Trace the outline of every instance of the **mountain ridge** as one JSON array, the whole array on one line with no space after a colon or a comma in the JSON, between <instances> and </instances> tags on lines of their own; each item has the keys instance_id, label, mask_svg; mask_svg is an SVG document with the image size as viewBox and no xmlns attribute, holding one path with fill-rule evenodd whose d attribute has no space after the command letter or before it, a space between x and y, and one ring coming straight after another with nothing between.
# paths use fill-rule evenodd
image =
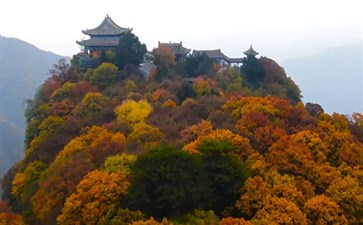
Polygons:
<instances>
[{"instance_id":1,"label":"mountain ridge","mask_svg":"<svg viewBox=\"0 0 363 225\"><path fill-rule=\"evenodd\" d=\"M329 113L336 112L346 114L351 114L354 112L363 112L363 89L362 66L363 62L362 53L362 42L353 42L349 44L329 48L309 56L302 56L284 60L281 64L289 75L292 76L302 90L303 102L313 102L321 104L325 111Z\"/></svg>"},{"instance_id":2,"label":"mountain ridge","mask_svg":"<svg viewBox=\"0 0 363 225\"><path fill-rule=\"evenodd\" d=\"M10 136L2 137L3 141L0 151L2 151L2 165L0 175L1 177L13 163L20 159L23 154L23 143L25 128L25 120L24 116L25 100L33 98L34 94L36 90L48 76L47 74L52 65L57 63L60 58L70 58L57 55L49 51L42 50L34 45L23 40L13 37L0 36L1 43L0 47L1 77L1 110L0 114L1 118L1 126L4 131L10 131ZM2 133L3 136L6 134Z\"/></svg>"}]
</instances>

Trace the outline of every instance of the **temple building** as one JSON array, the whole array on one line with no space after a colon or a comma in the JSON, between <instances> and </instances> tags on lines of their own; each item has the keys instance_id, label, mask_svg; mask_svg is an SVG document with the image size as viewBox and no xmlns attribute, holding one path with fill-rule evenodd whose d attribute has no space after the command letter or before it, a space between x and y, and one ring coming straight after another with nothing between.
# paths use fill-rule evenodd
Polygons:
<instances>
[{"instance_id":1,"label":"temple building","mask_svg":"<svg viewBox=\"0 0 363 225\"><path fill-rule=\"evenodd\" d=\"M221 65L229 64L229 58L225 55L222 53L220 49L215 49L217 50L193 50L193 55L195 56L199 56L203 54L207 55L209 59L213 60L212 61Z\"/></svg>"},{"instance_id":2,"label":"temple building","mask_svg":"<svg viewBox=\"0 0 363 225\"><path fill-rule=\"evenodd\" d=\"M93 29L82 30L82 34L83 33L91 37L90 39L79 41L75 41L82 47L83 51L93 57L99 57L102 51L114 49L118 46L120 38L126 33L133 30L129 28L124 28L119 26L107 15L101 24L97 27Z\"/></svg>"},{"instance_id":3,"label":"temple building","mask_svg":"<svg viewBox=\"0 0 363 225\"><path fill-rule=\"evenodd\" d=\"M214 62L219 64L223 66L225 65L229 65L233 64L234 65L238 65L242 63L243 58L230 58L224 54L222 52L220 49L215 49L217 50L194 50L193 53L194 56L198 56L204 54L206 54L210 60L211 59Z\"/></svg>"},{"instance_id":4,"label":"temple building","mask_svg":"<svg viewBox=\"0 0 363 225\"><path fill-rule=\"evenodd\" d=\"M250 45L250 48L246 51L243 53L248 57L254 57L259 54L259 53L252 48L252 45Z\"/></svg>"},{"instance_id":5,"label":"temple building","mask_svg":"<svg viewBox=\"0 0 363 225\"><path fill-rule=\"evenodd\" d=\"M170 43L172 42L166 43L161 43L159 40L158 44L158 48L162 47L166 47L170 49L175 55L176 61L182 61L186 58L187 54L191 51L191 49L185 48L182 44L182 42L178 43Z\"/></svg>"}]
</instances>

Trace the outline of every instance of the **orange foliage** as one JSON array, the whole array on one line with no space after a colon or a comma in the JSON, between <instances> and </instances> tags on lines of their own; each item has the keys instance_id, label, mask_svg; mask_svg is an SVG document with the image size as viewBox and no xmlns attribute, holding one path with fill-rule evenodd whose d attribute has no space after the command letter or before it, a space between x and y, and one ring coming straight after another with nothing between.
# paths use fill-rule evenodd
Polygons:
<instances>
[{"instance_id":1,"label":"orange foliage","mask_svg":"<svg viewBox=\"0 0 363 225\"><path fill-rule=\"evenodd\" d=\"M219 223L219 225L252 225L252 223L243 219L244 218L238 218L226 217L228 218L223 218Z\"/></svg>"},{"instance_id":2,"label":"orange foliage","mask_svg":"<svg viewBox=\"0 0 363 225\"><path fill-rule=\"evenodd\" d=\"M342 211L339 207L338 204L324 195L319 195L310 199L306 202L304 207L308 220L308 224L311 225L315 225L336 224L346 225L349 223L348 222L345 216Z\"/></svg>"},{"instance_id":3,"label":"orange foliage","mask_svg":"<svg viewBox=\"0 0 363 225\"><path fill-rule=\"evenodd\" d=\"M131 224L132 225L173 225L173 223L169 222L168 219L164 218L161 222L156 221L152 216L149 220L143 221L136 221Z\"/></svg>"},{"instance_id":4,"label":"orange foliage","mask_svg":"<svg viewBox=\"0 0 363 225\"><path fill-rule=\"evenodd\" d=\"M183 150L193 154L199 154L198 146L206 140L212 139L215 140L226 141L233 145L234 146L234 150L232 152L233 155L239 158L243 159L247 159L248 156L253 153L253 151L251 147L248 139L241 136L237 134L235 134L228 130L222 129L217 129L208 134L207 135L198 137L196 140L188 144L183 147Z\"/></svg>"},{"instance_id":5,"label":"orange foliage","mask_svg":"<svg viewBox=\"0 0 363 225\"><path fill-rule=\"evenodd\" d=\"M124 172L120 171L113 173L109 173L95 170L86 175L77 186L76 192L71 195L66 201L61 215L57 219L58 224L70 225L83 224L96 225L99 219L104 216L111 209L115 208L126 193L126 191L130 184L128 181Z\"/></svg>"},{"instance_id":6,"label":"orange foliage","mask_svg":"<svg viewBox=\"0 0 363 225\"><path fill-rule=\"evenodd\" d=\"M184 143L186 143L194 141L200 136L205 136L209 134L213 131L213 127L210 121L202 120L200 123L193 125L187 127L182 130L180 134L181 134L181 138Z\"/></svg>"},{"instance_id":7,"label":"orange foliage","mask_svg":"<svg viewBox=\"0 0 363 225\"><path fill-rule=\"evenodd\" d=\"M111 154L122 153L123 150L126 143L126 139L122 133L117 133L113 134L106 129L101 127L93 126L87 133L75 138L65 146L63 150L59 152L56 158L46 171L40 183L40 187L31 200L34 212L39 219L44 220L52 214L59 214L66 197L74 192L78 183L82 178L86 174L97 166L101 167L106 157Z\"/></svg>"},{"instance_id":8,"label":"orange foliage","mask_svg":"<svg viewBox=\"0 0 363 225\"><path fill-rule=\"evenodd\" d=\"M166 100L162 106L164 108L175 108L177 106L176 103L169 98L167 101Z\"/></svg>"},{"instance_id":9,"label":"orange foliage","mask_svg":"<svg viewBox=\"0 0 363 225\"><path fill-rule=\"evenodd\" d=\"M25 225L24 220L23 222L23 217L21 215L10 213L0 212L0 225Z\"/></svg>"},{"instance_id":10,"label":"orange foliage","mask_svg":"<svg viewBox=\"0 0 363 225\"><path fill-rule=\"evenodd\" d=\"M277 168L279 172L293 174L293 175L304 174L308 170L314 166L314 160L313 156L306 145L298 142L292 137L288 136L284 136L276 142L271 146L266 154L266 160L272 167Z\"/></svg>"},{"instance_id":11,"label":"orange foliage","mask_svg":"<svg viewBox=\"0 0 363 225\"><path fill-rule=\"evenodd\" d=\"M163 89L160 89L160 88L156 90L152 93L151 98L152 96L152 101L156 102L157 101L163 101L167 100L170 96L170 94L167 90Z\"/></svg>"},{"instance_id":12,"label":"orange foliage","mask_svg":"<svg viewBox=\"0 0 363 225\"><path fill-rule=\"evenodd\" d=\"M291 224L308 225L307 220L305 215L301 211L298 206L284 198L278 198L274 197L265 202L262 209L257 212L255 216L251 221L254 224Z\"/></svg>"},{"instance_id":13,"label":"orange foliage","mask_svg":"<svg viewBox=\"0 0 363 225\"><path fill-rule=\"evenodd\" d=\"M249 178L247 179L243 188L242 193L243 193L240 198L235 204L236 208L246 216L251 219L256 213L259 210L263 207L263 202L267 200L271 197L271 194L268 185L263 179L263 178L259 176L254 176L256 177Z\"/></svg>"},{"instance_id":14,"label":"orange foliage","mask_svg":"<svg viewBox=\"0 0 363 225\"><path fill-rule=\"evenodd\" d=\"M326 195L335 202L339 204L340 208L344 211L344 213L350 224L363 224L363 187L359 183L358 179L352 177L348 175L349 176L343 177L338 177L334 180L326 191Z\"/></svg>"}]
</instances>

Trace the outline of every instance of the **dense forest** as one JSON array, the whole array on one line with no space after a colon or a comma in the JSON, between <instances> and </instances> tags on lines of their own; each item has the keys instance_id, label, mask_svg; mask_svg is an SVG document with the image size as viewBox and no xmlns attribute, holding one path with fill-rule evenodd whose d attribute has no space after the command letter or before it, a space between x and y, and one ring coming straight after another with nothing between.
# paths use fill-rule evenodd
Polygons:
<instances>
[{"instance_id":1,"label":"dense forest","mask_svg":"<svg viewBox=\"0 0 363 225\"><path fill-rule=\"evenodd\" d=\"M83 54L74 55L70 66L62 59L50 69L50 76L39 88L33 99L27 101L25 116L27 123L24 158L13 166L2 179L3 196L0 205L0 224L35 224L86 225L127 224L139 225L168 224L213 225L258 224L363 224L363 116L358 113L348 116L336 113L329 115L316 103L302 103L299 88L275 61L266 57L247 56L240 67L219 64L212 61L205 55L188 55L184 60L177 60L172 50L161 46L148 53L135 34L124 35L115 51L103 51L99 58L92 58ZM140 65L146 60L154 65L146 75L140 69Z\"/></svg>"}]
</instances>

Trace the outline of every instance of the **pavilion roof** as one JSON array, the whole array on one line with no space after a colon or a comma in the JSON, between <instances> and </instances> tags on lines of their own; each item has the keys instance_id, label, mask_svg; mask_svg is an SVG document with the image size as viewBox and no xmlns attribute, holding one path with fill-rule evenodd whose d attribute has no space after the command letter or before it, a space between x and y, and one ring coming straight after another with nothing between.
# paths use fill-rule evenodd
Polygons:
<instances>
[{"instance_id":1,"label":"pavilion roof","mask_svg":"<svg viewBox=\"0 0 363 225\"><path fill-rule=\"evenodd\" d=\"M259 53L252 48L252 45L250 45L250 48L246 51L243 53L248 56L248 55L253 56L255 56L259 54Z\"/></svg>"},{"instance_id":2,"label":"pavilion roof","mask_svg":"<svg viewBox=\"0 0 363 225\"><path fill-rule=\"evenodd\" d=\"M119 39L113 38L91 38L91 39L79 41L76 41L78 44L87 47L117 47L119 43Z\"/></svg>"},{"instance_id":3,"label":"pavilion roof","mask_svg":"<svg viewBox=\"0 0 363 225\"><path fill-rule=\"evenodd\" d=\"M133 30L129 28L123 28L119 26L107 15L101 24L97 27L93 29L91 29L83 30L82 32L87 35L94 36L113 35L120 35Z\"/></svg>"},{"instance_id":4,"label":"pavilion roof","mask_svg":"<svg viewBox=\"0 0 363 225\"><path fill-rule=\"evenodd\" d=\"M186 55L192 50L184 47L183 48L182 42L178 43L170 43L172 42L166 43L160 43L159 41L158 47L167 47L171 49L174 53L176 55Z\"/></svg>"},{"instance_id":5,"label":"pavilion roof","mask_svg":"<svg viewBox=\"0 0 363 225\"><path fill-rule=\"evenodd\" d=\"M222 53L220 49L215 49L217 50L193 50L193 54L197 56L198 55L202 55L203 53L207 55L210 59L216 59L229 58L227 57Z\"/></svg>"}]
</instances>

